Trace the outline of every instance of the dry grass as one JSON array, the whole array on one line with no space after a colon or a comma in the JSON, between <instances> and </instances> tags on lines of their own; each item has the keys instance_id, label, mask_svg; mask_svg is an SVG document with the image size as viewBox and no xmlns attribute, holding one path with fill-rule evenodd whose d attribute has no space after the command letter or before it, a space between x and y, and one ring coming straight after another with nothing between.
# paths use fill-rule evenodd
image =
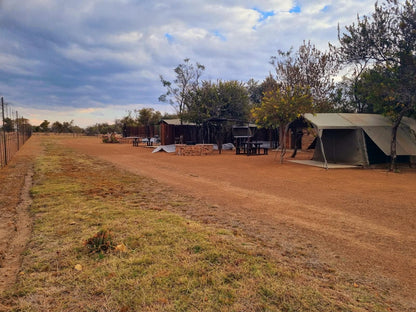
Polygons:
<instances>
[{"instance_id":1,"label":"dry grass","mask_svg":"<svg viewBox=\"0 0 416 312\"><path fill-rule=\"evenodd\" d=\"M314 272L287 265L272 257L254 241L226 229L211 227L186 219L165 209L170 206L200 204L172 192L153 181L121 171L113 166L62 148L52 140L46 147L46 153L36 161L32 211L34 218L34 232L23 261L17 284L0 297L0 301L6 303L13 311L369 311L387 311L382 299L369 290L338 279L334 272L328 271L325 276L315 276ZM113 244L119 246L107 253L91 252L83 244L101 230L111 231Z\"/></svg>"}]
</instances>

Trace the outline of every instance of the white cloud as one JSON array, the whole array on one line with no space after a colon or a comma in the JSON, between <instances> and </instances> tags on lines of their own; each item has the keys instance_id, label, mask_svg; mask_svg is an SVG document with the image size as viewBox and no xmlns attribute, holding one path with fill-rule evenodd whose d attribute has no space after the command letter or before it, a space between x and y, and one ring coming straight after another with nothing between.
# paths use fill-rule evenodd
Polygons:
<instances>
[{"instance_id":1,"label":"white cloud","mask_svg":"<svg viewBox=\"0 0 416 312\"><path fill-rule=\"evenodd\" d=\"M22 75L33 76L35 73L33 69L37 67L40 63L38 60L20 58L14 55L5 53L0 55L0 65L1 63L0 70L8 73Z\"/></svg>"},{"instance_id":2,"label":"white cloud","mask_svg":"<svg viewBox=\"0 0 416 312\"><path fill-rule=\"evenodd\" d=\"M159 80L159 73L171 80L174 76L173 69L187 57L206 66L205 79L232 79L246 81L252 77L261 81L272 69L268 62L278 49L288 50L291 46L297 47L304 40L310 40L323 50L329 41L337 43L337 27L339 22L341 28L354 22L357 14L367 14L374 9L374 0L320 0L240 0L209 1L201 0L176 1L164 0L146 1L78 0L66 1L44 0L3 0L0 12L0 43L3 47L0 53L0 71L8 74L0 76L0 91L9 101L20 104L28 113L32 110L38 113L41 121L48 116L67 117L83 123L106 116L110 121L114 119L111 115L123 114L132 103L144 103L156 107L171 109L168 105L158 103L158 97L164 91ZM293 14L288 12L296 5L300 7L300 13ZM58 110L65 113L57 116Z\"/></svg>"}]
</instances>

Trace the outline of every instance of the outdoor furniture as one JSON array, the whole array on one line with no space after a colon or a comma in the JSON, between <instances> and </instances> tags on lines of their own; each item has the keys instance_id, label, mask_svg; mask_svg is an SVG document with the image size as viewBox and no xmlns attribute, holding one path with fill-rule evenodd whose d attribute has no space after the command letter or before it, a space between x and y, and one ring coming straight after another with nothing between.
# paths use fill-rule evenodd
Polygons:
<instances>
[{"instance_id":1,"label":"outdoor furniture","mask_svg":"<svg viewBox=\"0 0 416 312\"><path fill-rule=\"evenodd\" d=\"M236 147L236 154L246 154L247 156L252 155L261 155L261 149L263 149L263 155L267 155L268 153L268 148L266 147L261 147L263 143L261 142L244 142L242 143Z\"/></svg>"},{"instance_id":2,"label":"outdoor furniture","mask_svg":"<svg viewBox=\"0 0 416 312\"><path fill-rule=\"evenodd\" d=\"M133 147L138 147L139 142L139 138L138 137L134 137L133 140Z\"/></svg>"},{"instance_id":3,"label":"outdoor furniture","mask_svg":"<svg viewBox=\"0 0 416 312\"><path fill-rule=\"evenodd\" d=\"M253 142L247 142L247 155L259 155L260 153L260 147L262 144L263 143Z\"/></svg>"}]
</instances>

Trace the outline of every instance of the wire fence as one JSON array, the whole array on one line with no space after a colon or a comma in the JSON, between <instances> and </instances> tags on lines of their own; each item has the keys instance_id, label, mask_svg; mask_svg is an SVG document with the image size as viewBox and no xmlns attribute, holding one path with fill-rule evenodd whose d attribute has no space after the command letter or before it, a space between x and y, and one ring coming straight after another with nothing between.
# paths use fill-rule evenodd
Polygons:
<instances>
[{"instance_id":1,"label":"wire fence","mask_svg":"<svg viewBox=\"0 0 416 312\"><path fill-rule=\"evenodd\" d=\"M11 105L4 102L3 97L1 97L0 118L1 118L0 131L0 168L5 167L10 161L15 154L24 144L30 137L32 133L32 128L27 119L23 118L23 116L19 116L18 112L14 110Z\"/></svg>"}]
</instances>

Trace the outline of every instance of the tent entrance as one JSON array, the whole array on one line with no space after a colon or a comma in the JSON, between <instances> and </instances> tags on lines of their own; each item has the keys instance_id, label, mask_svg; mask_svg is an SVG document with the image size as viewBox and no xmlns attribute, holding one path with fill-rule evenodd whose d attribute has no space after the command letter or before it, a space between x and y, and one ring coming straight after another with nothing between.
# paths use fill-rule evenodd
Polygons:
<instances>
[{"instance_id":1,"label":"tent entrance","mask_svg":"<svg viewBox=\"0 0 416 312\"><path fill-rule=\"evenodd\" d=\"M373 164L388 163L390 158L390 157L383 152L375 143L366 133L364 133L365 137L365 141L367 149L367 153L369 162L369 164Z\"/></svg>"},{"instance_id":2,"label":"tent entrance","mask_svg":"<svg viewBox=\"0 0 416 312\"><path fill-rule=\"evenodd\" d=\"M325 156L328 162L333 163L341 163L355 165L368 165L368 160L364 136L362 129L324 129L322 132L322 140ZM316 144L313 160L320 161L324 161L324 156L322 152L320 144Z\"/></svg>"}]
</instances>

